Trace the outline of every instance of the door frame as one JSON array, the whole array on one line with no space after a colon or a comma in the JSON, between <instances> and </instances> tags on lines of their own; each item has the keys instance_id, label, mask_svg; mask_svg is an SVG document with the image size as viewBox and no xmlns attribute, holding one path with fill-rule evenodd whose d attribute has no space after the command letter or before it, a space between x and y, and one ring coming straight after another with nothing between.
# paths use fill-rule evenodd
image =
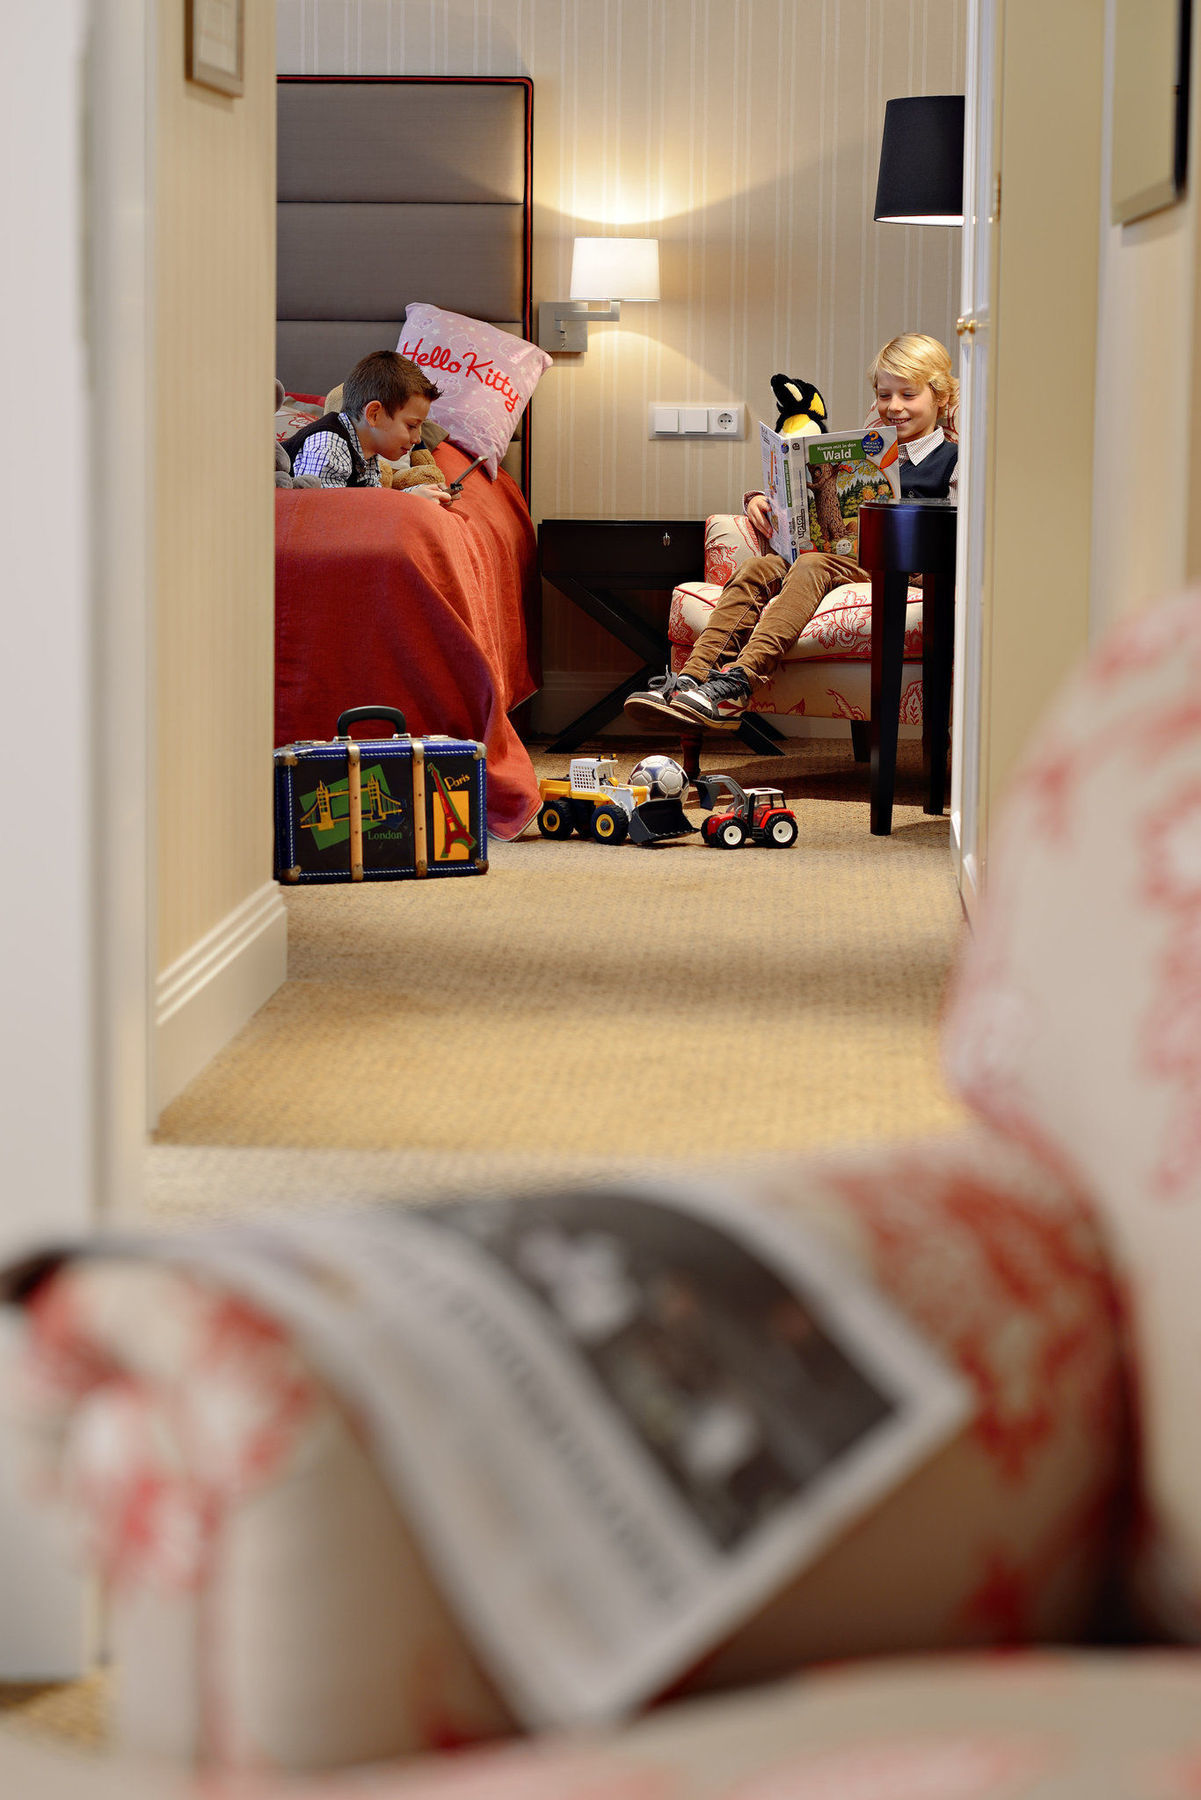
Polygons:
<instances>
[{"instance_id":1,"label":"door frame","mask_svg":"<svg viewBox=\"0 0 1201 1800\"><path fill-rule=\"evenodd\" d=\"M5 945L3 1032L6 1197L0 1215L0 1257L34 1243L74 1237L140 1207L147 1092L151 866L147 777L150 709L148 569L149 495L149 59L153 52L151 0L43 0L8 17L0 143L24 180L9 184L3 218L11 279L0 276L0 325L45 398L26 433L0 447L0 484L13 522L5 550L10 589L4 705L8 793L18 801L15 863L0 889ZM68 1569L43 1520L9 1486L14 1458L0 1455L0 1679L63 1679L79 1674L95 1648L88 1584Z\"/></svg>"},{"instance_id":2,"label":"door frame","mask_svg":"<svg viewBox=\"0 0 1201 1800\"><path fill-rule=\"evenodd\" d=\"M998 0L995 55L998 203L992 235L988 339L989 382L982 579L977 593L963 592L963 607L980 611L979 695L962 694L962 716L978 706L979 760L975 784L976 894L987 890L991 823L998 802L1054 693L1088 648L1093 524L1093 434L1096 400L1105 11L1088 0ZM1058 454L1057 432L1066 418L1083 450L1075 459ZM1053 399L1044 402L1039 384L1048 365L1054 370Z\"/></svg>"},{"instance_id":3,"label":"door frame","mask_svg":"<svg viewBox=\"0 0 1201 1800\"><path fill-rule=\"evenodd\" d=\"M964 212L959 333L961 347L960 506L956 582L957 593L950 822L952 858L964 911L971 920L981 894L984 849L980 809L987 738L983 676L984 619L987 608L988 532L991 513L989 433L990 332L996 272L995 207L998 180L1001 59L998 55L1004 0L969 0L965 80Z\"/></svg>"}]
</instances>

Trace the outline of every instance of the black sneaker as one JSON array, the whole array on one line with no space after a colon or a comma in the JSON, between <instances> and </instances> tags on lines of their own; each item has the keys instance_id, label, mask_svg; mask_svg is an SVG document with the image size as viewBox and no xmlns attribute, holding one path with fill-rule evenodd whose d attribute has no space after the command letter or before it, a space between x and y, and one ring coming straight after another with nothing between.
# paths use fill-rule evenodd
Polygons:
<instances>
[{"instance_id":1,"label":"black sneaker","mask_svg":"<svg viewBox=\"0 0 1201 1800\"><path fill-rule=\"evenodd\" d=\"M672 709L671 701L677 694L696 689L700 686L692 677L668 670L663 676L651 678L646 690L633 693L624 702L625 715L636 725L654 730L678 728L680 715Z\"/></svg>"},{"instance_id":2,"label":"black sneaker","mask_svg":"<svg viewBox=\"0 0 1201 1800\"><path fill-rule=\"evenodd\" d=\"M678 719L689 715L711 727L736 729L751 693L750 681L739 667L735 667L714 673L703 684L693 684L688 690L678 691L673 697L672 709Z\"/></svg>"}]
</instances>

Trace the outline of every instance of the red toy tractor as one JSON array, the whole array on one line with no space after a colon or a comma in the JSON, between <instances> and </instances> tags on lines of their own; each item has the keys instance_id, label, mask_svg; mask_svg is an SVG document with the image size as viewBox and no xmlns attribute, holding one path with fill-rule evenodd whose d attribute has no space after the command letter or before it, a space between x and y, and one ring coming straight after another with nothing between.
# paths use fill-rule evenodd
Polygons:
<instances>
[{"instance_id":1,"label":"red toy tractor","mask_svg":"<svg viewBox=\"0 0 1201 1800\"><path fill-rule=\"evenodd\" d=\"M785 806L782 791L770 788L744 789L727 774L701 775L694 782L701 805L711 813L701 827L703 843L709 847L738 848L749 842L765 847L786 848L797 842L798 826L794 813ZM732 799L726 804L718 799L724 789Z\"/></svg>"}]
</instances>

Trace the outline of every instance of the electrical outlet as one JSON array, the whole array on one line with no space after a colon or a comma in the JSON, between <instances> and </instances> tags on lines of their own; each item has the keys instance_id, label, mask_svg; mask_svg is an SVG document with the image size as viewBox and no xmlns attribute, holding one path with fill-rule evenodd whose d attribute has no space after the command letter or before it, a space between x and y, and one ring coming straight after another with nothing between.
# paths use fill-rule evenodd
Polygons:
<instances>
[{"instance_id":1,"label":"electrical outlet","mask_svg":"<svg viewBox=\"0 0 1201 1800\"><path fill-rule=\"evenodd\" d=\"M745 435L745 404L740 402L732 402L717 406L652 403L649 408L649 437L660 439L670 437L742 439Z\"/></svg>"},{"instance_id":2,"label":"electrical outlet","mask_svg":"<svg viewBox=\"0 0 1201 1800\"><path fill-rule=\"evenodd\" d=\"M742 403L730 403L724 406L708 408L708 435L732 439L741 439L744 434L743 428L744 410Z\"/></svg>"}]
</instances>

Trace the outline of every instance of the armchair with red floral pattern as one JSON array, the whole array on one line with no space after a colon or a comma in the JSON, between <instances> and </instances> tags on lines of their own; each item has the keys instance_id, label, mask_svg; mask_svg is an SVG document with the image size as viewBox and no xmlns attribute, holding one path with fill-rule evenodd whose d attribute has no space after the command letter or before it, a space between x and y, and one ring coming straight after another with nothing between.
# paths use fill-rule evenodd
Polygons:
<instances>
[{"instance_id":1,"label":"armchair with red floral pattern","mask_svg":"<svg viewBox=\"0 0 1201 1800\"><path fill-rule=\"evenodd\" d=\"M871 599L868 582L843 585L828 594L771 681L754 692L747 709L753 721L785 718L847 721L857 761L868 759L867 724L870 718ZM678 585L673 592L668 629L672 669L681 670L705 626L723 587L749 557L766 553L770 547L744 514L715 514L706 519L703 578ZM922 592L919 584L910 589L905 628L900 711L901 727L922 727ZM944 426L948 437L957 441L957 414ZM868 414L864 425L880 423L874 408ZM696 757L685 752L685 763L692 766Z\"/></svg>"},{"instance_id":2,"label":"armchair with red floral pattern","mask_svg":"<svg viewBox=\"0 0 1201 1800\"><path fill-rule=\"evenodd\" d=\"M15 1285L24 1316L25 1437L45 1500L74 1518L92 1564L110 1576L126 1742L260 1773L255 1795L284 1794L267 1773L415 1756L355 1787L314 1783L309 1800L363 1792L388 1800L489 1800L546 1793L558 1800L919 1800L1181 1800L1200 1792L1201 1516L1201 768L1201 592L1169 601L1118 627L1064 691L1032 746L990 843L989 888L953 984L942 1037L949 1078L966 1111L957 1132L714 1174L737 1200L794 1215L878 1289L958 1375L970 1399L962 1425L919 1468L764 1598L647 1716L591 1734L442 1758L433 1753L516 1732L517 1713L431 1563L382 1463L371 1419L318 1371L275 1317L211 1278L131 1257L51 1258Z\"/></svg>"},{"instance_id":3,"label":"armchair with red floral pattern","mask_svg":"<svg viewBox=\"0 0 1201 1800\"><path fill-rule=\"evenodd\" d=\"M843 585L827 595L771 681L755 690L746 708L753 718L799 718L847 721L857 760L868 760L867 724L870 719L871 594L868 582ZM764 554L769 547L744 514L715 514L706 519L703 579L680 584L673 590L668 628L672 668L682 669L723 588L748 557ZM919 588L912 588L907 609L899 723L920 728L922 720L922 596Z\"/></svg>"}]
</instances>

